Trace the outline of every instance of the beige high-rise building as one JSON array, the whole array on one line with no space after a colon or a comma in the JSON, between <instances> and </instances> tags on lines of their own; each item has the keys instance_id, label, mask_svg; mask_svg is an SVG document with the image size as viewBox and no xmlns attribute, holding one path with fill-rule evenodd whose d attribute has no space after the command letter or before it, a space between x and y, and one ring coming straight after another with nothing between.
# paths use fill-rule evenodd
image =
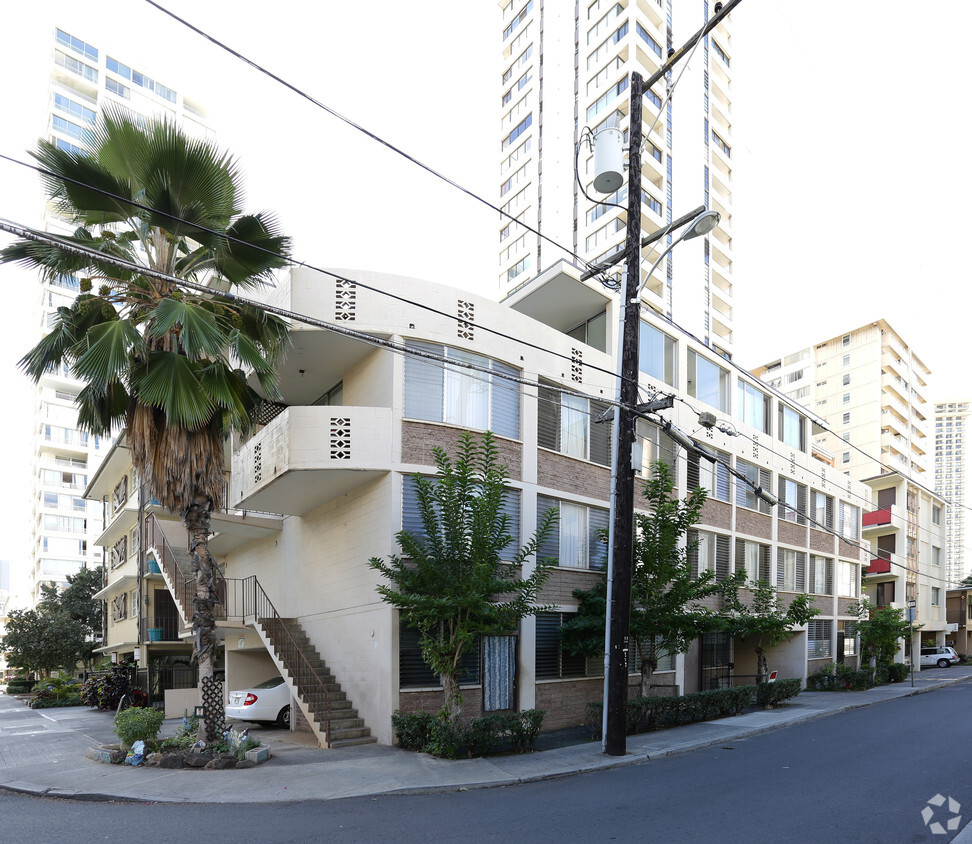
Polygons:
<instances>
[{"instance_id":1,"label":"beige high-rise building","mask_svg":"<svg viewBox=\"0 0 972 844\"><path fill-rule=\"evenodd\" d=\"M631 4L602 0L578 5L548 0L503 0L499 201L503 210L538 230L557 246L503 217L499 223L499 292L504 296L566 256L560 246L593 263L617 251L625 240L627 181L612 195L598 194L593 187L593 156L587 138L605 128L619 126L627 139L631 72L638 71L646 80L661 67L670 51L686 42L714 12L705 0L643 0ZM642 255L645 305L679 324L721 355L731 356L733 345L732 202L732 118L731 23L727 18L699 43L693 54L644 96L641 229L646 235L700 206L719 211L723 220L709 235L681 244L649 279L646 275L658 254L645 249ZM603 348L604 327L579 323L573 330L578 338ZM679 80L669 101L668 93L675 78Z\"/></svg>"},{"instance_id":2,"label":"beige high-rise building","mask_svg":"<svg viewBox=\"0 0 972 844\"><path fill-rule=\"evenodd\" d=\"M935 491L947 502L945 516L947 541L946 564L949 580L954 586L971 573L972 555L969 535L966 530L968 499L966 491L969 482L972 459L967 435L972 407L970 401L948 401L935 404Z\"/></svg>"},{"instance_id":3,"label":"beige high-rise building","mask_svg":"<svg viewBox=\"0 0 972 844\"><path fill-rule=\"evenodd\" d=\"M37 385L33 429L33 478L29 485L32 502L29 587L33 601L38 601L42 583L66 584L66 577L84 567L102 563L102 551L95 543L104 526L102 507L81 497L86 485L112 442L78 430L75 399L82 385L66 367L48 373ZM148 74L131 58L120 59L128 53L110 53L72 33L56 27L46 48L51 53L47 91L46 125L41 135L66 152L83 152L91 138L105 107L125 108L137 119L165 116L179 122L191 135L209 135L200 106ZM57 307L70 305L79 291L79 279L72 275L64 275L40 282L37 340L52 327ZM50 232L68 233L75 227L49 206L43 212L41 226Z\"/></svg>"},{"instance_id":4,"label":"beige high-rise building","mask_svg":"<svg viewBox=\"0 0 972 844\"><path fill-rule=\"evenodd\" d=\"M928 368L900 336L883 318L752 369L752 373L824 418L828 430L814 431L814 443L835 454L837 469L860 481L891 470L931 488L932 482L931 406L928 401Z\"/></svg>"}]
</instances>

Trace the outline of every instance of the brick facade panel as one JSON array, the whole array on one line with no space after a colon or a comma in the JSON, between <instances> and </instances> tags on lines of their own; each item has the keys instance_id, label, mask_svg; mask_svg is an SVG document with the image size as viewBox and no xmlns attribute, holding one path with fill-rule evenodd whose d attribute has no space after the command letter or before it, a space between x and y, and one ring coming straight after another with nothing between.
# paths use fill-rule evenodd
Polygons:
<instances>
[{"instance_id":1,"label":"brick facade panel","mask_svg":"<svg viewBox=\"0 0 972 844\"><path fill-rule=\"evenodd\" d=\"M731 529L731 521L732 509L731 505L725 502L710 499L705 502L701 511L699 525L701 527L708 527L729 530Z\"/></svg>"},{"instance_id":2,"label":"brick facade panel","mask_svg":"<svg viewBox=\"0 0 972 844\"><path fill-rule=\"evenodd\" d=\"M834 555L834 545L835 539L833 535L828 533L811 528L809 532L809 546L811 551L824 554Z\"/></svg>"},{"instance_id":3,"label":"brick facade panel","mask_svg":"<svg viewBox=\"0 0 972 844\"><path fill-rule=\"evenodd\" d=\"M545 682L541 681L536 684L536 708L547 710L543 726L544 730L551 730L581 725L585 724L585 710L588 703L603 700L603 677L595 677L572 680Z\"/></svg>"},{"instance_id":4,"label":"brick facade panel","mask_svg":"<svg viewBox=\"0 0 972 844\"><path fill-rule=\"evenodd\" d=\"M538 449L537 456L538 485L562 491L566 493L577 494L607 501L610 495L610 468L593 464L543 449Z\"/></svg>"},{"instance_id":5,"label":"brick facade panel","mask_svg":"<svg viewBox=\"0 0 972 844\"><path fill-rule=\"evenodd\" d=\"M860 562L862 558L863 549L856 545L841 539L839 542L839 556L856 562Z\"/></svg>"},{"instance_id":6,"label":"brick facade panel","mask_svg":"<svg viewBox=\"0 0 972 844\"><path fill-rule=\"evenodd\" d=\"M542 604L561 606L578 606L578 601L572 595L574 589L588 590L592 588L605 576L601 573L582 569L573 570L558 568L552 570L539 595L538 602Z\"/></svg>"},{"instance_id":7,"label":"brick facade panel","mask_svg":"<svg viewBox=\"0 0 972 844\"><path fill-rule=\"evenodd\" d=\"M841 616L851 616L850 608L853 604L857 603L857 599L847 598L838 598L837 607L837 613Z\"/></svg>"},{"instance_id":8,"label":"brick facade panel","mask_svg":"<svg viewBox=\"0 0 972 844\"><path fill-rule=\"evenodd\" d=\"M807 531L806 527L784 520L779 520L777 525L778 535L778 541L790 545L801 547L807 547Z\"/></svg>"},{"instance_id":9,"label":"brick facade panel","mask_svg":"<svg viewBox=\"0 0 972 844\"><path fill-rule=\"evenodd\" d=\"M746 508L737 508L736 517L736 532L768 540L772 538L772 517Z\"/></svg>"},{"instance_id":10,"label":"brick facade panel","mask_svg":"<svg viewBox=\"0 0 972 844\"><path fill-rule=\"evenodd\" d=\"M465 432L461 429L450 426L416 422L402 422L402 462L411 464L434 465L433 449L437 447L442 448L450 457L455 455L460 437ZM496 436L499 461L506 466L508 479L520 480L522 476L522 447L520 443Z\"/></svg>"},{"instance_id":11,"label":"brick facade panel","mask_svg":"<svg viewBox=\"0 0 972 844\"><path fill-rule=\"evenodd\" d=\"M437 712L444 706L444 692L440 689L418 689L414 690L402 689L399 694L399 710L403 712ZM482 709L482 686L462 687L463 701L463 718L466 720L479 717L483 714Z\"/></svg>"}]
</instances>

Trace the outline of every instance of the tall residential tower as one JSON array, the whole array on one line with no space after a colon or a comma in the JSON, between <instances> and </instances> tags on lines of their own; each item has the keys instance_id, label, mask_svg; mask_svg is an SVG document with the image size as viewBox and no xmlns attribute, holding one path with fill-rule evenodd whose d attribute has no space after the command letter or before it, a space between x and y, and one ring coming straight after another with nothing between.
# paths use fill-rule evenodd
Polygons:
<instances>
[{"instance_id":1,"label":"tall residential tower","mask_svg":"<svg viewBox=\"0 0 972 844\"><path fill-rule=\"evenodd\" d=\"M705 0L679 0L676 13L674 0L597 0L578 4L547 0L503 0L500 201L503 210L541 232L543 238L502 217L499 234L499 289L503 296L565 256L559 245L593 263L622 247L625 238L627 182L613 195L598 194L593 187L593 155L586 138L604 128L619 126L627 138L630 75L637 70L646 80L662 66L666 56L702 27L712 11ZM644 286L644 304L678 323L720 354L730 356L733 348L731 46L730 24L726 19L643 98L644 150L642 157L642 230L646 235L701 205L719 211L723 222L709 235L679 246L677 254L666 260ZM578 338L601 346L602 327L577 325ZM641 270L646 275L657 255L644 249Z\"/></svg>"},{"instance_id":2,"label":"tall residential tower","mask_svg":"<svg viewBox=\"0 0 972 844\"><path fill-rule=\"evenodd\" d=\"M37 386L33 432L32 533L29 583L33 601L38 600L42 583L65 584L66 577L82 567L102 563L101 549L93 542L103 530L102 508L81 498L87 481L106 453L111 441L78 431L75 399L82 385L66 367L47 374ZM208 134L201 108L178 91L147 75L135 57L123 59L58 27L51 33L48 102L43 136L65 151L83 153L105 108L123 108L143 122L149 116L170 118L182 124L186 132L200 136ZM79 291L80 279L69 274L41 281L37 340L52 326L57 307L69 305ZM44 209L42 225L47 231L66 233L74 229L73 223L59 216L53 205Z\"/></svg>"},{"instance_id":3,"label":"tall residential tower","mask_svg":"<svg viewBox=\"0 0 972 844\"><path fill-rule=\"evenodd\" d=\"M947 541L946 563L949 581L955 586L972 572L972 550L969 546L972 539L966 530L968 501L966 491L972 465L972 443L966 441L971 415L972 405L969 401L949 401L935 404L935 491L947 501L946 528Z\"/></svg>"}]
</instances>

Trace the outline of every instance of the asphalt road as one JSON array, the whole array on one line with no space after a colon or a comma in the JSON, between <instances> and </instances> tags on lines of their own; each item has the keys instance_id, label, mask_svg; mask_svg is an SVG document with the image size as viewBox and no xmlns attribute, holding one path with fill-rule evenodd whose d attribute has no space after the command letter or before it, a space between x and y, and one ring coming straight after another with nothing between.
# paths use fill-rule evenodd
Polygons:
<instances>
[{"instance_id":1,"label":"asphalt road","mask_svg":"<svg viewBox=\"0 0 972 844\"><path fill-rule=\"evenodd\" d=\"M932 692L874 705L716 747L623 768L508 788L272 805L188 805L82 803L0 793L0 827L4 841L42 840L183 842L201 835L218 841L293 842L329 840L359 842L491 841L806 842L929 842L949 840L955 833L933 834L931 824L950 820L948 797L961 804L959 830L972 819L972 748L968 736L968 714L972 709L971 681ZM946 798L943 806L934 806L927 826L921 813L936 794Z\"/></svg>"}]
</instances>

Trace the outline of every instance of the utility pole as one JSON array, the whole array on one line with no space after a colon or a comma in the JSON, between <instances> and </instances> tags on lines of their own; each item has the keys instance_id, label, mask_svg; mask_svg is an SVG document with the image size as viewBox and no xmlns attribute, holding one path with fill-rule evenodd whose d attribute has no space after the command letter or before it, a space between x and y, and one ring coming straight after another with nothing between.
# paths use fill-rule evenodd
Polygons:
<instances>
[{"instance_id":1,"label":"utility pole","mask_svg":"<svg viewBox=\"0 0 972 844\"><path fill-rule=\"evenodd\" d=\"M716 14L659 68L646 82L637 71L632 73L630 87L627 220L625 250L625 278L622 293L623 320L621 346L619 402L616 415L617 435L614 480L614 520L611 531L613 560L607 605L609 666L605 686L607 703L605 709L604 751L607 755L622 756L626 753L626 713L628 674L627 650L630 615L634 519L634 474L632 458L635 435L635 417L632 411L638 403L638 393L641 266L641 150L643 137L642 118L643 94L685 56L694 45L731 12L741 0L732 0L722 8L716 3Z\"/></svg>"}]
</instances>

